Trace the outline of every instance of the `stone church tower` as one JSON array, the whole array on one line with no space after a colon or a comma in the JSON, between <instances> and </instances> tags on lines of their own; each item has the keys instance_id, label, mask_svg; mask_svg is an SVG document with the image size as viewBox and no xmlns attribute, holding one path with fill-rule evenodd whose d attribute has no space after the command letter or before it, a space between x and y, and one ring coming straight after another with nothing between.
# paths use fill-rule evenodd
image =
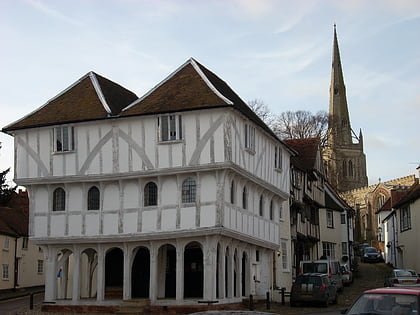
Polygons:
<instances>
[{"instance_id":1,"label":"stone church tower","mask_svg":"<svg viewBox=\"0 0 420 315\"><path fill-rule=\"evenodd\" d=\"M366 158L363 149L363 138L361 130L358 136L353 132L351 127L346 96L346 91L339 51L336 29L334 24L334 35L331 78L330 89L329 112L328 133L327 145L324 150L323 157L325 162L328 181L340 192L346 191L362 187L367 186L368 182L366 166ZM352 143L354 139L357 143Z\"/></svg>"}]
</instances>

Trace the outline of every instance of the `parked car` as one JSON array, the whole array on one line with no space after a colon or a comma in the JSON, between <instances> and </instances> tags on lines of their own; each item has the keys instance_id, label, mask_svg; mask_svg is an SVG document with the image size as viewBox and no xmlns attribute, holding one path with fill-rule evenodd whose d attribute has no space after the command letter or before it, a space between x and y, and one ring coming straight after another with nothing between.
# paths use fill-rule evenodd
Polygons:
<instances>
[{"instance_id":1,"label":"parked car","mask_svg":"<svg viewBox=\"0 0 420 315\"><path fill-rule=\"evenodd\" d=\"M364 244L360 244L358 247L358 251L357 252L359 256L363 256L364 250L366 248L371 246L367 243L362 243Z\"/></svg>"},{"instance_id":2,"label":"parked car","mask_svg":"<svg viewBox=\"0 0 420 315\"><path fill-rule=\"evenodd\" d=\"M392 287L405 286L419 286L420 288L420 279L417 274L414 270L404 269L394 269L387 275L385 279L384 286Z\"/></svg>"},{"instance_id":3,"label":"parked car","mask_svg":"<svg viewBox=\"0 0 420 315\"><path fill-rule=\"evenodd\" d=\"M340 267L342 275L342 279L343 285L350 285L352 282L353 284L353 273L350 268L348 264L341 264Z\"/></svg>"},{"instance_id":4,"label":"parked car","mask_svg":"<svg viewBox=\"0 0 420 315\"><path fill-rule=\"evenodd\" d=\"M350 308L341 313L349 315L364 314L389 315L405 315L418 314L420 302L420 287L405 288L399 287L401 288L383 288L368 290L363 293L353 304Z\"/></svg>"},{"instance_id":5,"label":"parked car","mask_svg":"<svg viewBox=\"0 0 420 315\"><path fill-rule=\"evenodd\" d=\"M327 306L331 303L337 304L338 295L336 286L332 285L331 281L327 274L315 273L306 273L297 276L295 281L291 288L290 303L292 307L297 305L297 303L308 302L315 302L320 303L325 306Z\"/></svg>"},{"instance_id":6,"label":"parked car","mask_svg":"<svg viewBox=\"0 0 420 315\"><path fill-rule=\"evenodd\" d=\"M362 258L362 262L379 262L383 261L382 253L375 248L373 247L366 247L364 250L364 252Z\"/></svg>"},{"instance_id":7,"label":"parked car","mask_svg":"<svg viewBox=\"0 0 420 315\"><path fill-rule=\"evenodd\" d=\"M308 273L318 273L327 274L330 279L331 283L336 286L338 292L341 292L343 289L343 283L342 276L339 263L337 260L327 259L320 259L322 260L306 261L301 261L300 264L299 274Z\"/></svg>"}]
</instances>

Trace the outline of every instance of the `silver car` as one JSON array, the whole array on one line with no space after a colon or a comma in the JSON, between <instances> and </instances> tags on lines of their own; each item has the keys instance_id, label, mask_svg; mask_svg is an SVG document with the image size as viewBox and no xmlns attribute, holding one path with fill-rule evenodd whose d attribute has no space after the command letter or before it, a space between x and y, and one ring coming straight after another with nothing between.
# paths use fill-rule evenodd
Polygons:
<instances>
[{"instance_id":1,"label":"silver car","mask_svg":"<svg viewBox=\"0 0 420 315\"><path fill-rule=\"evenodd\" d=\"M385 279L384 286L390 287L407 286L420 286L420 279L415 271L408 269L394 269L389 273Z\"/></svg>"}]
</instances>

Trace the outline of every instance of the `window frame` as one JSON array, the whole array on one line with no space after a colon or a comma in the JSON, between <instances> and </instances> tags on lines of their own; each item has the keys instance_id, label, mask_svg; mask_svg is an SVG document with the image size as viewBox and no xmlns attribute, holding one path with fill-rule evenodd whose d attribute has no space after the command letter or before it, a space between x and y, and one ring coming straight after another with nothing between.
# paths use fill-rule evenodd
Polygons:
<instances>
[{"instance_id":1,"label":"window frame","mask_svg":"<svg viewBox=\"0 0 420 315\"><path fill-rule=\"evenodd\" d=\"M283 164L283 151L281 147L279 146L275 146L274 162L274 166L275 170L280 171L284 168L282 166Z\"/></svg>"},{"instance_id":2,"label":"window frame","mask_svg":"<svg viewBox=\"0 0 420 315\"><path fill-rule=\"evenodd\" d=\"M183 140L182 119L182 115L176 114L166 114L158 116L159 143L163 143L174 142L178 142Z\"/></svg>"},{"instance_id":3,"label":"window frame","mask_svg":"<svg viewBox=\"0 0 420 315\"><path fill-rule=\"evenodd\" d=\"M43 274L44 272L44 260L42 260L38 259L37 262L37 274Z\"/></svg>"},{"instance_id":4,"label":"window frame","mask_svg":"<svg viewBox=\"0 0 420 315\"><path fill-rule=\"evenodd\" d=\"M411 213L409 205L405 206L400 209L400 228L401 232L403 232L411 229Z\"/></svg>"},{"instance_id":5,"label":"window frame","mask_svg":"<svg viewBox=\"0 0 420 315\"><path fill-rule=\"evenodd\" d=\"M3 249L4 251L8 251L10 247L10 241L9 236L5 235L3 243Z\"/></svg>"},{"instance_id":6,"label":"window frame","mask_svg":"<svg viewBox=\"0 0 420 315\"><path fill-rule=\"evenodd\" d=\"M28 239L29 241L28 237L23 237L22 240L22 250L27 250L28 248Z\"/></svg>"},{"instance_id":7,"label":"window frame","mask_svg":"<svg viewBox=\"0 0 420 315\"><path fill-rule=\"evenodd\" d=\"M248 191L247 186L245 186L243 187L242 196L242 208L246 210L248 207Z\"/></svg>"},{"instance_id":8,"label":"window frame","mask_svg":"<svg viewBox=\"0 0 420 315\"><path fill-rule=\"evenodd\" d=\"M341 213L340 216L340 220L341 224L346 224L346 213Z\"/></svg>"},{"instance_id":9,"label":"window frame","mask_svg":"<svg viewBox=\"0 0 420 315\"><path fill-rule=\"evenodd\" d=\"M230 194L230 200L231 204L235 204L236 194L236 185L234 180L231 181Z\"/></svg>"},{"instance_id":10,"label":"window frame","mask_svg":"<svg viewBox=\"0 0 420 315\"><path fill-rule=\"evenodd\" d=\"M65 189L61 187L56 187L53 192L52 211L57 212L66 210L66 193ZM59 192L63 194L62 195L58 195Z\"/></svg>"},{"instance_id":11,"label":"window frame","mask_svg":"<svg viewBox=\"0 0 420 315\"><path fill-rule=\"evenodd\" d=\"M63 153L74 152L75 150L75 143L74 126L68 125L66 126L58 126L53 128L53 139L54 153Z\"/></svg>"},{"instance_id":12,"label":"window frame","mask_svg":"<svg viewBox=\"0 0 420 315\"><path fill-rule=\"evenodd\" d=\"M144 193L143 200L144 198L143 203L144 207L148 207L157 206L158 204L158 188L157 184L153 181L150 181L145 184L143 191Z\"/></svg>"},{"instance_id":13,"label":"window frame","mask_svg":"<svg viewBox=\"0 0 420 315\"><path fill-rule=\"evenodd\" d=\"M246 123L244 127L244 131L245 149L248 151L252 153L255 153L255 140L256 128L250 124L248 123Z\"/></svg>"},{"instance_id":14,"label":"window frame","mask_svg":"<svg viewBox=\"0 0 420 315\"><path fill-rule=\"evenodd\" d=\"M282 269L285 270L289 270L288 256L287 245L287 241L285 240L281 240L281 251Z\"/></svg>"},{"instance_id":15,"label":"window frame","mask_svg":"<svg viewBox=\"0 0 420 315\"><path fill-rule=\"evenodd\" d=\"M94 185L89 188L87 198L87 210L90 211L95 211L100 210L100 189L96 186ZM97 196L92 194L97 192ZM93 206L97 205L97 207L95 207ZM98 198L97 199L97 200L94 199Z\"/></svg>"},{"instance_id":16,"label":"window frame","mask_svg":"<svg viewBox=\"0 0 420 315\"><path fill-rule=\"evenodd\" d=\"M2 280L9 280L9 265L7 264L2 264Z\"/></svg>"},{"instance_id":17,"label":"window frame","mask_svg":"<svg viewBox=\"0 0 420 315\"><path fill-rule=\"evenodd\" d=\"M181 193L182 203L196 203L197 185L196 180L192 177L188 177L182 181L182 191Z\"/></svg>"},{"instance_id":18,"label":"window frame","mask_svg":"<svg viewBox=\"0 0 420 315\"><path fill-rule=\"evenodd\" d=\"M334 228L334 214L332 210L326 210L326 224L327 228Z\"/></svg>"}]
</instances>

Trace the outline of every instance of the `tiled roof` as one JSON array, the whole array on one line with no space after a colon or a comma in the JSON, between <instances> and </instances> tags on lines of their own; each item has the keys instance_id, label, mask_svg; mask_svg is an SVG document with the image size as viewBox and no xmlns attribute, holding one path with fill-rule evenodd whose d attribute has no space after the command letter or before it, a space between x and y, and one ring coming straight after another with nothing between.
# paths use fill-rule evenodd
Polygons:
<instances>
[{"instance_id":1,"label":"tiled roof","mask_svg":"<svg viewBox=\"0 0 420 315\"><path fill-rule=\"evenodd\" d=\"M60 124L102 119L119 114L122 109L138 98L134 93L111 81L93 72L90 72L51 100L41 107L18 121L2 129L6 133L14 130Z\"/></svg>"},{"instance_id":2,"label":"tiled roof","mask_svg":"<svg viewBox=\"0 0 420 315\"><path fill-rule=\"evenodd\" d=\"M0 234L3 234L11 236L28 236L28 229L29 215L27 210L19 209L15 209L7 207L0 207Z\"/></svg>"},{"instance_id":3,"label":"tiled roof","mask_svg":"<svg viewBox=\"0 0 420 315\"><path fill-rule=\"evenodd\" d=\"M271 129L269 128L229 86L226 82L195 60L191 58L149 92L122 111L121 116L130 116L177 112L201 109L224 107L231 107L239 111L252 121L261 127L274 138L278 139Z\"/></svg>"},{"instance_id":4,"label":"tiled roof","mask_svg":"<svg viewBox=\"0 0 420 315\"><path fill-rule=\"evenodd\" d=\"M287 145L293 149L298 152L298 155L291 158L291 163L304 170L311 170L315 169L315 164L320 144L320 138L316 137L314 138L291 139L283 140Z\"/></svg>"},{"instance_id":5,"label":"tiled roof","mask_svg":"<svg viewBox=\"0 0 420 315\"><path fill-rule=\"evenodd\" d=\"M397 203L392 206L395 208L400 208L405 205L413 202L420 198L420 185L417 181L407 192Z\"/></svg>"}]
</instances>

